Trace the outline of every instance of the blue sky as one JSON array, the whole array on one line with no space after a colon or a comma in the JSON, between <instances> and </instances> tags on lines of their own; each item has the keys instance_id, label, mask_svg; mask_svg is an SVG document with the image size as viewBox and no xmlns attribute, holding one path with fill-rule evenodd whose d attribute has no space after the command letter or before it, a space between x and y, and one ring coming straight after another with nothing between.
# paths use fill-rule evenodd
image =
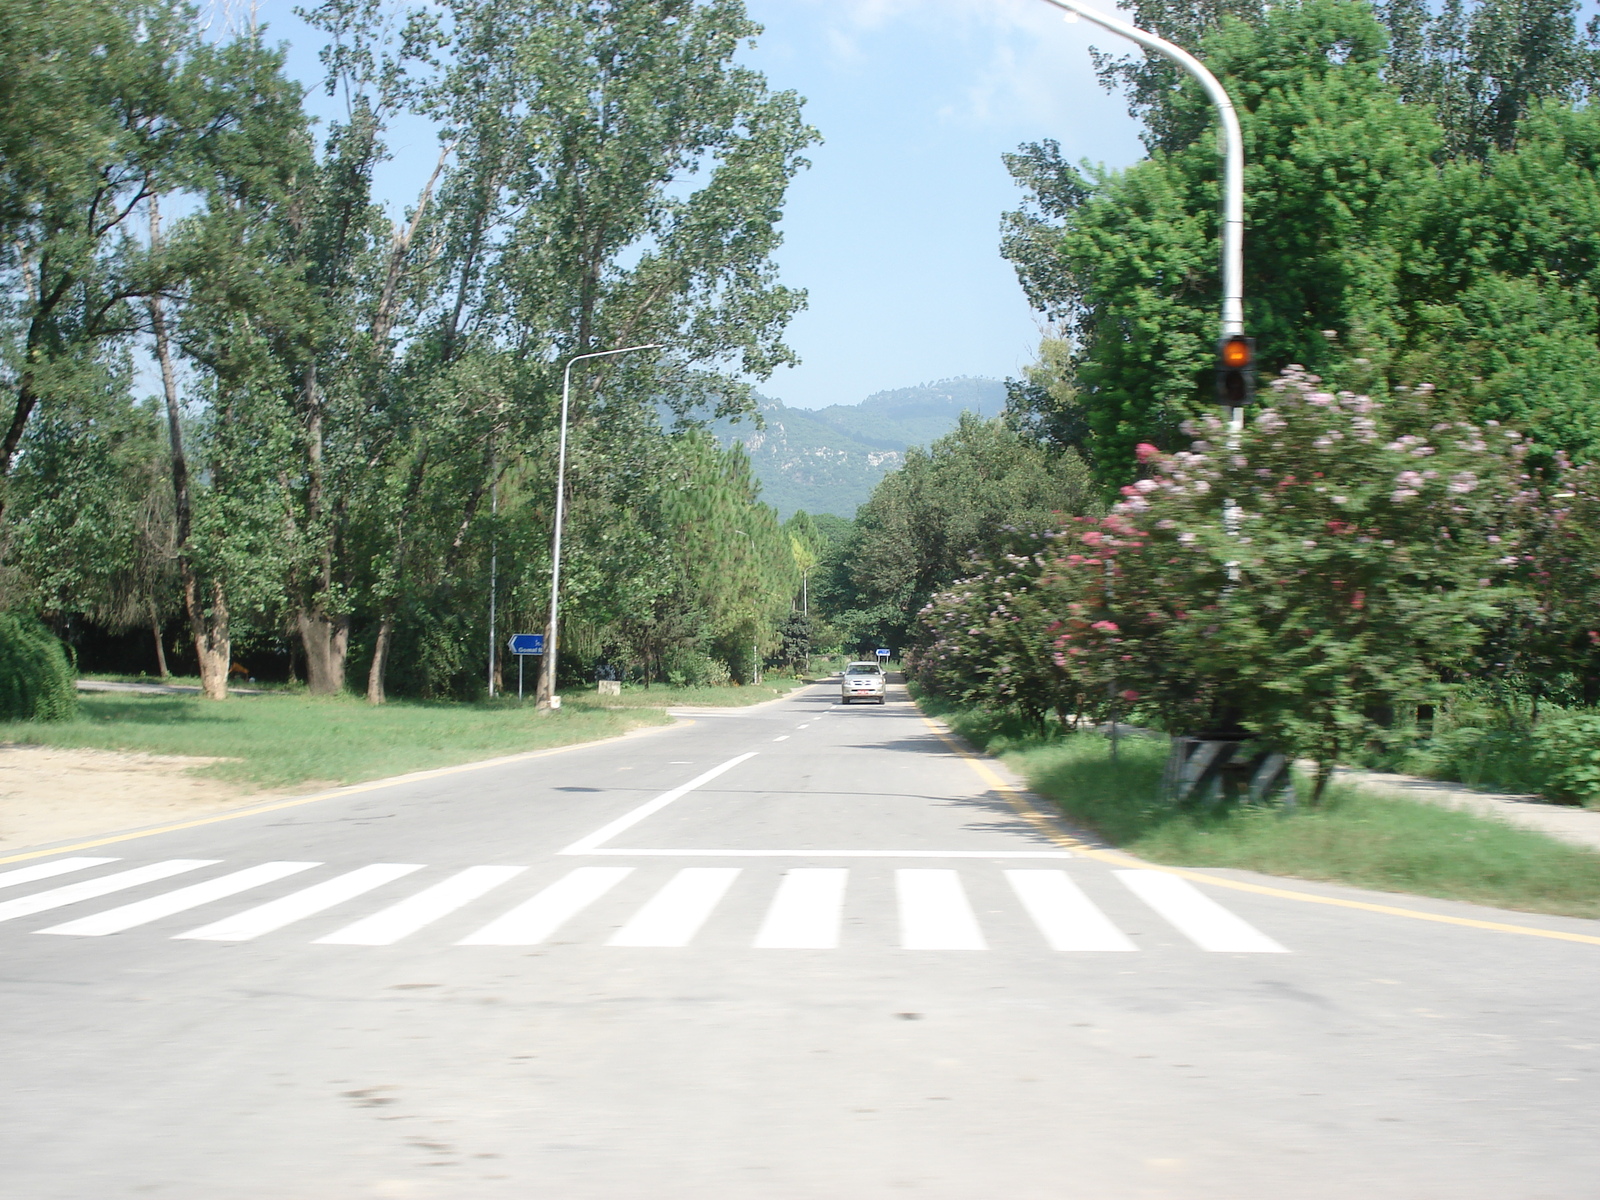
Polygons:
<instances>
[{"instance_id":1,"label":"blue sky","mask_svg":"<svg viewBox=\"0 0 1600 1200\"><path fill-rule=\"evenodd\" d=\"M1023 142L1054 136L1069 156L1121 167L1140 156L1137 132L1120 99L1101 90L1093 77L1088 45L1114 49L1112 36L1069 23L1040 0L746 0L752 14L767 30L744 60L765 73L773 87L794 90L807 99L806 116L826 140L808 155L814 165L795 182L784 220L785 243L778 255L784 282L809 291L810 308L792 324L789 340L804 361L761 385L762 392L801 408L855 402L876 391L960 375L1006 377L1031 360L1040 330L998 248L1000 215L1019 199L1000 157ZM417 123L393 130L394 160L377 181L396 214L415 194L437 156L429 130ZM289 71L309 85L320 77L317 36L298 21L286 0L268 0L257 8L272 37L290 42Z\"/></svg>"}]
</instances>

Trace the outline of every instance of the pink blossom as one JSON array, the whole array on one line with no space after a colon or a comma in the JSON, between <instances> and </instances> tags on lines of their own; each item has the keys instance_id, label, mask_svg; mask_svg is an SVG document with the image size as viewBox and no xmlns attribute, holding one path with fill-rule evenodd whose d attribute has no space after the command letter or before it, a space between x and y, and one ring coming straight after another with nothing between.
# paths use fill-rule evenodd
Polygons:
<instances>
[{"instance_id":1,"label":"pink blossom","mask_svg":"<svg viewBox=\"0 0 1600 1200\"><path fill-rule=\"evenodd\" d=\"M1153 445L1149 443L1138 443L1135 448L1136 459L1140 462L1149 462L1159 454L1158 449Z\"/></svg>"},{"instance_id":2,"label":"pink blossom","mask_svg":"<svg viewBox=\"0 0 1600 1200\"><path fill-rule=\"evenodd\" d=\"M1096 630L1109 633L1115 633L1120 632L1118 625L1110 620L1103 620L1093 623L1090 627Z\"/></svg>"}]
</instances>

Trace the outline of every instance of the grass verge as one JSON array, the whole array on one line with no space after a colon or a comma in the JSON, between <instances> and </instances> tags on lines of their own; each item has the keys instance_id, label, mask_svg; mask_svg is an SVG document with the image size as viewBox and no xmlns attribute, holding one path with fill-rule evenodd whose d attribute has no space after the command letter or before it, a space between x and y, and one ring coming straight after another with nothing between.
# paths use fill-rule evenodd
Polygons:
<instances>
[{"instance_id":1,"label":"grass verge","mask_svg":"<svg viewBox=\"0 0 1600 1200\"><path fill-rule=\"evenodd\" d=\"M1039 735L1013 714L945 705L935 698L918 696L920 704L974 744L999 757L1022 776L1034 792L1055 802L1065 815L1139 857L1174 865L1234 868L1470 902L1526 911L1587 918L1600 917L1600 854L1491 819L1347 786L1333 785L1319 808L1251 807L1211 813L1176 808L1158 799L1167 750L1164 740L1123 738L1113 763L1107 738L1090 733Z\"/></svg>"},{"instance_id":2,"label":"grass verge","mask_svg":"<svg viewBox=\"0 0 1600 1200\"><path fill-rule=\"evenodd\" d=\"M785 695L808 682L802 679L776 678L759 684L738 686L673 687L659 684L646 687L635 684L624 684L621 695L601 696L591 690L580 693L563 692L563 706L623 708L739 707L762 703Z\"/></svg>"},{"instance_id":3,"label":"grass verge","mask_svg":"<svg viewBox=\"0 0 1600 1200\"><path fill-rule=\"evenodd\" d=\"M315 697L298 694L235 698L221 704L186 695L83 693L78 718L60 723L0 722L0 742L228 759L196 769L200 775L243 784L280 789L309 783L342 784L602 738L670 720L659 707L618 710L580 702L537 716L531 706L401 702L374 707L355 697Z\"/></svg>"}]
</instances>

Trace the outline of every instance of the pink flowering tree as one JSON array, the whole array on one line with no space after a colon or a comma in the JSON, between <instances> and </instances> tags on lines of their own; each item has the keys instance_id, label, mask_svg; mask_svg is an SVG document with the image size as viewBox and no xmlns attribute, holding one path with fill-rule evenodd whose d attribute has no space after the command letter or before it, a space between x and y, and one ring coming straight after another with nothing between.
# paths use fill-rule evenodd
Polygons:
<instances>
[{"instance_id":1,"label":"pink flowering tree","mask_svg":"<svg viewBox=\"0 0 1600 1200\"><path fill-rule=\"evenodd\" d=\"M1148 475L1125 489L1112 517L1140 530L1138 553L1119 555L1113 596L1099 620L1085 620L1096 598L1081 596L1082 615L1066 604L1059 653L1120 662L1121 674L1178 731L1241 729L1318 763L1318 797L1341 753L1389 731L1385 716L1398 705L1435 699L1442 671L1467 662L1487 626L1499 620L1508 592L1497 584L1530 492L1521 480L1521 440L1513 433L1440 417L1441 405L1423 388L1382 403L1365 396L1324 390L1316 377L1290 367L1253 411L1245 429L1235 435L1213 417L1190 428L1194 447L1171 455L1141 447Z\"/></svg>"},{"instance_id":2,"label":"pink flowering tree","mask_svg":"<svg viewBox=\"0 0 1600 1200\"><path fill-rule=\"evenodd\" d=\"M1061 622L1050 612L1048 578L1062 534L1053 532L1041 535L1042 548L1034 555L1008 555L933 597L919 615L920 643L913 656L913 673L924 687L962 702L1014 707L1040 728L1052 711L1066 724L1073 725L1085 708L1087 681L1058 666L1053 651Z\"/></svg>"}]
</instances>

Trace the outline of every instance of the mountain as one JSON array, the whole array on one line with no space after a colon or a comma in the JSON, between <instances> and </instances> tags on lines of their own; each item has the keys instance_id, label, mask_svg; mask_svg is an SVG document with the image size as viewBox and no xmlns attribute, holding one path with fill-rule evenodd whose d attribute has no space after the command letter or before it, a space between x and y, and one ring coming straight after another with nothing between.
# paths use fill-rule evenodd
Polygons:
<instances>
[{"instance_id":1,"label":"mountain","mask_svg":"<svg viewBox=\"0 0 1600 1200\"><path fill-rule=\"evenodd\" d=\"M999 380L960 378L877 393L854 405L835 404L819 410L794 409L774 400L761 399L760 410L766 427L757 430L752 421L716 423L712 428L724 445L743 442L762 487L762 498L786 518L798 509L852 517L884 475L900 466L909 446L925 446L954 429L963 410L988 418L998 415L1005 406L1005 386Z\"/></svg>"}]
</instances>

